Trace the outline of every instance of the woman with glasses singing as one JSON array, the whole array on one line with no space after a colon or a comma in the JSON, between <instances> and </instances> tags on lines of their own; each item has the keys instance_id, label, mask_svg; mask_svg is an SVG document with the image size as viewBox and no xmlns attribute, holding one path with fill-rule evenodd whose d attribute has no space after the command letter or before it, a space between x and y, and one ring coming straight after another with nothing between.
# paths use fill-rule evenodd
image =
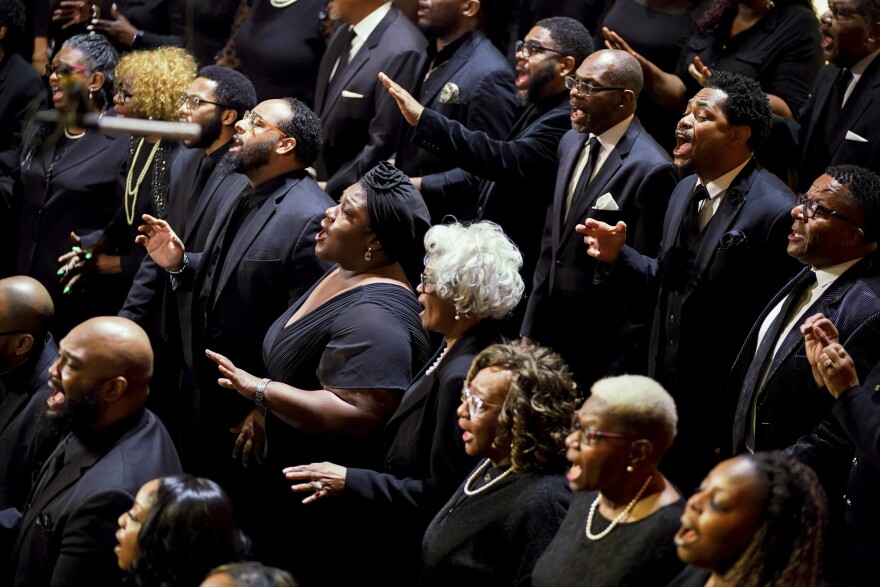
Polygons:
<instances>
[{"instance_id":1,"label":"woman with glasses singing","mask_svg":"<svg viewBox=\"0 0 880 587\"><path fill-rule=\"evenodd\" d=\"M384 541L382 547L385 553L393 552L397 558L394 565L387 565L387 556L368 557L376 567L372 572L383 584L412 585L417 583L420 566L420 540L430 520L452 494L475 464L475 460L466 454L455 414L467 372L476 354L500 338L500 320L510 314L522 297L524 285L518 271L522 261L521 254L496 224L481 222L466 226L458 224L433 226L425 237L426 259L419 290L419 301L424 309L420 317L424 328L443 335L443 343L405 392L400 405L384 429L385 459L384 473L368 469L346 468L332 463L318 463L284 469L294 491L310 492L306 502L341 496L361 510L368 508L376 517L370 524L381 524L387 536L393 536L394 544ZM370 540L364 540L364 548L370 547Z\"/></svg>"},{"instance_id":2,"label":"woman with glasses singing","mask_svg":"<svg viewBox=\"0 0 880 587\"><path fill-rule=\"evenodd\" d=\"M104 313L116 313L122 304L146 252L145 247L134 245L143 213L160 217L167 203L170 167L180 147L177 142L153 136L128 138L128 159L118 189L121 194L114 216L98 237L77 234L80 240L74 250L61 257L63 280L67 290L92 292L98 289L117 292L116 297L102 309ZM188 53L180 48L164 47L159 49L126 53L120 60L116 70L116 83L113 108L117 117L172 121L179 120L179 98L185 94L196 73L195 59Z\"/></svg>"},{"instance_id":3,"label":"woman with glasses singing","mask_svg":"<svg viewBox=\"0 0 880 587\"><path fill-rule=\"evenodd\" d=\"M621 376L599 380L591 389L591 396L573 416L571 431L566 441L568 459L572 464L567 476L570 488L575 493L569 511L558 532L535 566L532 583L535 587L587 585L600 587L664 585L682 569L673 541L684 506L684 500L677 490L656 468L676 435L677 415L674 400L656 381L642 376Z\"/></svg>"},{"instance_id":4,"label":"woman with glasses singing","mask_svg":"<svg viewBox=\"0 0 880 587\"><path fill-rule=\"evenodd\" d=\"M95 291L88 295L66 295L58 274L58 258L71 249L71 232L81 235L99 234L117 210L116 185L127 156L127 140L84 128L74 120L64 125L49 123L34 123L28 128L22 153L21 174L23 189L21 229L16 273L34 277L46 287L54 301L56 318L53 331L56 337L61 337L74 325L89 317L97 315L104 304L104 291ZM69 38L46 69L54 109L61 112L100 113L111 107L118 54L108 40L98 35L79 35Z\"/></svg>"},{"instance_id":5,"label":"woman with glasses singing","mask_svg":"<svg viewBox=\"0 0 880 587\"><path fill-rule=\"evenodd\" d=\"M429 525L422 543L423 563L422 586L469 585L528 585L534 564L555 534L568 506L570 493L561 474L564 469L564 444L576 398L575 386L567 367L560 357L542 346L514 344L490 346L478 355L469 371L457 413L466 453L481 460Z\"/></svg>"}]
</instances>

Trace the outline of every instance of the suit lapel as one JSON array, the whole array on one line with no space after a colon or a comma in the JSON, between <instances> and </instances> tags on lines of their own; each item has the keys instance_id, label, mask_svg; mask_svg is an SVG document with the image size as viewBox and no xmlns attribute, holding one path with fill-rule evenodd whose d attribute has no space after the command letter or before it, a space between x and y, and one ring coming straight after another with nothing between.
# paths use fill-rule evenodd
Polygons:
<instances>
[{"instance_id":1,"label":"suit lapel","mask_svg":"<svg viewBox=\"0 0 880 587\"><path fill-rule=\"evenodd\" d=\"M840 144L845 138L846 132L855 125L872 103L874 94L874 89L880 82L880 76L877 76L878 67L880 67L880 59L875 58L865 71L840 113L839 119L835 127L834 135L829 142L829 152L833 153L839 148Z\"/></svg>"},{"instance_id":2,"label":"suit lapel","mask_svg":"<svg viewBox=\"0 0 880 587\"><path fill-rule=\"evenodd\" d=\"M323 116L324 109L323 105L327 95L330 82L329 78L333 68L343 51L347 36L347 25L343 25L335 33L328 46L320 65L317 78L315 103L316 105L316 112L319 116Z\"/></svg>"},{"instance_id":3,"label":"suit lapel","mask_svg":"<svg viewBox=\"0 0 880 587\"><path fill-rule=\"evenodd\" d=\"M18 415L27 404L31 397L25 393L9 393L3 401L3 409L0 413L0 437L13 419Z\"/></svg>"},{"instance_id":4,"label":"suit lapel","mask_svg":"<svg viewBox=\"0 0 880 587\"><path fill-rule=\"evenodd\" d=\"M73 436L67 441L65 462L62 468L56 475L43 489L31 504L31 511L38 512L43 509L67 488L78 481L86 471L94 465L103 455L84 446ZM71 458L70 452L75 450L74 443L83 449ZM55 455L54 452L46 461L46 467L51 463ZM59 448L65 444L63 442L59 444Z\"/></svg>"},{"instance_id":5,"label":"suit lapel","mask_svg":"<svg viewBox=\"0 0 880 587\"><path fill-rule=\"evenodd\" d=\"M91 130L82 138L77 140L76 144L72 145L69 151L58 163L53 171L53 175L57 175L62 172L74 167L78 166L87 160L97 156L108 148L113 143L113 139L109 138L99 131Z\"/></svg>"},{"instance_id":6,"label":"suit lapel","mask_svg":"<svg viewBox=\"0 0 880 587\"><path fill-rule=\"evenodd\" d=\"M565 202L569 184L586 139L585 135L570 130L570 134L563 135L562 141L567 141L571 143L571 148L566 148L561 154L558 170L565 170L563 174L558 174L552 210L553 217L552 230L552 237L555 249L559 247L562 236L563 219L565 214Z\"/></svg>"},{"instance_id":7,"label":"suit lapel","mask_svg":"<svg viewBox=\"0 0 880 587\"><path fill-rule=\"evenodd\" d=\"M822 131L824 127L823 117L827 115L826 111L828 99L836 79L840 71L838 67L829 65L828 75L820 75L820 80L814 86L815 92L813 96L813 107L810 120L808 122L807 131L802 148L805 154L812 144L817 140L821 141Z\"/></svg>"},{"instance_id":8,"label":"suit lapel","mask_svg":"<svg viewBox=\"0 0 880 587\"><path fill-rule=\"evenodd\" d=\"M463 45L458 48L447 63L432 73L427 83L428 89L419 102L426 105L433 103L435 99L445 85L467 62L476 45L482 40L481 36L473 32L472 35ZM430 61L428 65L430 68Z\"/></svg>"}]
</instances>

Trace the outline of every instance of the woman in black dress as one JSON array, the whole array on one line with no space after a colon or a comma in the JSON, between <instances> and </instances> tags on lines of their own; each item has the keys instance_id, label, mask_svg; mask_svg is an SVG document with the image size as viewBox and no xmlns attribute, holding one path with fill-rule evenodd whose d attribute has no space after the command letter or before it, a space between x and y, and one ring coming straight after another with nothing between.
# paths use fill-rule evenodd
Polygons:
<instances>
[{"instance_id":1,"label":"woman in black dress","mask_svg":"<svg viewBox=\"0 0 880 587\"><path fill-rule=\"evenodd\" d=\"M332 532L336 545L345 540L328 520L346 519L340 509L319 504L304 510L292 496L280 469L290 464L329 461L356 467L382 468L381 429L397 407L404 391L429 356L429 343L419 318L421 308L410 286L406 271L417 266L424 250L421 243L430 221L424 201L403 173L387 163L381 163L343 193L339 205L329 209L316 238L316 255L337 265L273 324L264 340L264 358L270 377L262 380L235 367L227 358L207 350L207 356L218 363L223 387L234 389L266 410L266 461L270 476L261 498L269 507L264 521L270 526L253 532L263 562L290 567L299 581L308 586L313 572L317 578L332 549L323 548L322 532ZM291 517L309 528L309 536L292 532L280 538L272 519ZM272 536L268 542L259 543L262 536Z\"/></svg>"},{"instance_id":2,"label":"woman in black dress","mask_svg":"<svg viewBox=\"0 0 880 587\"><path fill-rule=\"evenodd\" d=\"M646 377L628 375L599 380L592 388L590 397L572 419L572 431L567 440L567 457L572 464L568 474L569 486L575 494L565 519L553 540L536 564L531 585L560 587L582 585L601 587L663 585L680 572L682 565L676 555L672 538L678 529L685 501L677 490L656 468L676 434L677 415L674 400L658 383Z\"/></svg>"},{"instance_id":3,"label":"woman in black dress","mask_svg":"<svg viewBox=\"0 0 880 587\"><path fill-rule=\"evenodd\" d=\"M515 344L489 346L477 356L468 374L457 413L466 453L482 460L428 526L422 544L423 563L422 586L470 585L491 586L529 585L533 566L556 532L568 506L570 494L562 474L564 441L575 405L576 390L567 367L558 355L540 346Z\"/></svg>"},{"instance_id":4,"label":"woman in black dress","mask_svg":"<svg viewBox=\"0 0 880 587\"><path fill-rule=\"evenodd\" d=\"M58 274L58 258L72 249L71 232L81 235L99 235L116 211L118 203L116 192L117 182L127 156L127 138L108 136L97 130L88 130L73 123L60 127L47 123L35 123L28 129L22 151L21 174L23 197L17 273L30 276L41 282L49 292L55 305L55 320L52 330L57 339L62 337L72 326L100 313L107 300L104 291L85 293L79 291L65 293ZM111 108L118 53L103 36L78 35L69 39L54 57L48 73L54 110L99 113Z\"/></svg>"},{"instance_id":5,"label":"woman in black dress","mask_svg":"<svg viewBox=\"0 0 880 587\"><path fill-rule=\"evenodd\" d=\"M465 227L459 224L433 226L424 237L427 253L419 298L424 310L420 316L425 329L444 335L443 344L405 392L401 404L385 428L385 473L368 469L343 467L329 462L289 467L284 472L294 491L312 492L304 502L342 496L354 503L361 514L358 525L374 529L379 523L394 544L384 541L375 556L366 556L369 566L360 570L385 585L412 585L417 582L420 565L420 540L429 522L477 462L465 453L455 414L466 374L477 352L500 339L501 324L497 321L510 313L520 301L525 286L518 272L523 258L497 225L485 221ZM368 549L374 541L366 536L359 548ZM394 564L389 564L388 554L394 552Z\"/></svg>"}]
</instances>

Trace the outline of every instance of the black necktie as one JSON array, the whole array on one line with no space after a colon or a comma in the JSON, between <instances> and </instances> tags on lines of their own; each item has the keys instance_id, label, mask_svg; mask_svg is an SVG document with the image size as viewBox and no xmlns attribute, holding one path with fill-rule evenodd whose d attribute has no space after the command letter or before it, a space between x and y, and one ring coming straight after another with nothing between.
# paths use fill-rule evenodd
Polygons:
<instances>
[{"instance_id":1,"label":"black necktie","mask_svg":"<svg viewBox=\"0 0 880 587\"><path fill-rule=\"evenodd\" d=\"M341 73L347 65L350 59L351 53L351 44L356 36L356 34L352 26L347 28L349 29L342 34L343 40L343 44L337 65L332 77L331 81L335 81L339 78Z\"/></svg>"},{"instance_id":2,"label":"black necktie","mask_svg":"<svg viewBox=\"0 0 880 587\"><path fill-rule=\"evenodd\" d=\"M700 207L700 203L709 197L707 189L701 184L694 192L690 201L681 225L679 235L679 243L682 248L686 249L690 249L700 234L699 217Z\"/></svg>"},{"instance_id":3,"label":"black necktie","mask_svg":"<svg viewBox=\"0 0 880 587\"><path fill-rule=\"evenodd\" d=\"M592 136L585 146L588 151L588 156L587 161L577 182L574 190L567 210L565 216L566 219L570 211L583 196L590 182L601 145L596 136Z\"/></svg>"}]
</instances>

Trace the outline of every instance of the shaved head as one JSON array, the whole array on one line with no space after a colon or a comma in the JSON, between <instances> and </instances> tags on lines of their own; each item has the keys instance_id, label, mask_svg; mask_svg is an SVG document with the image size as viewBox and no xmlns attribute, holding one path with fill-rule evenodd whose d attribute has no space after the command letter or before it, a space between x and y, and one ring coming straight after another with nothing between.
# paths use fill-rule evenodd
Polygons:
<instances>
[{"instance_id":1,"label":"shaved head","mask_svg":"<svg viewBox=\"0 0 880 587\"><path fill-rule=\"evenodd\" d=\"M107 316L89 319L74 328L64 340L81 345L86 354L82 361L98 363L107 376L124 376L131 388L139 383L144 386L148 385L152 373L153 353L148 336L142 328L132 321L124 318Z\"/></svg>"},{"instance_id":2,"label":"shaved head","mask_svg":"<svg viewBox=\"0 0 880 587\"><path fill-rule=\"evenodd\" d=\"M54 306L50 295L43 285L31 277L23 276L15 276L0 280L0 330L24 330L31 333L36 337L44 335L49 321L54 315Z\"/></svg>"}]
</instances>

